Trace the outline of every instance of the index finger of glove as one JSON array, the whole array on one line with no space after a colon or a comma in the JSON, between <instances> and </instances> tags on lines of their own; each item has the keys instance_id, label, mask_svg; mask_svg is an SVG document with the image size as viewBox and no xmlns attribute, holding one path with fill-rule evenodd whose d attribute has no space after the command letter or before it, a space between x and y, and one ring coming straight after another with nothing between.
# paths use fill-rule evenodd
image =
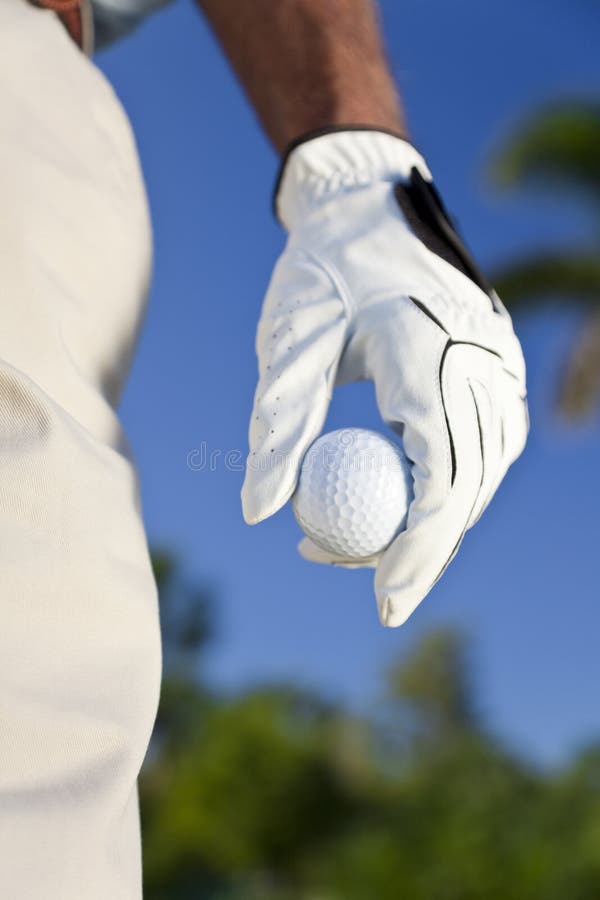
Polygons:
<instances>
[{"instance_id":1,"label":"index finger of glove","mask_svg":"<svg viewBox=\"0 0 600 900\"><path fill-rule=\"evenodd\" d=\"M259 364L259 377L249 429L249 452L242 495L244 517L248 523L254 524L275 513L291 496L295 488L302 459L307 449L321 431L326 415L344 342L346 323L343 305L326 274L308 258L298 255L291 258L284 255L277 267L265 301L257 333L256 346Z\"/></svg>"}]
</instances>

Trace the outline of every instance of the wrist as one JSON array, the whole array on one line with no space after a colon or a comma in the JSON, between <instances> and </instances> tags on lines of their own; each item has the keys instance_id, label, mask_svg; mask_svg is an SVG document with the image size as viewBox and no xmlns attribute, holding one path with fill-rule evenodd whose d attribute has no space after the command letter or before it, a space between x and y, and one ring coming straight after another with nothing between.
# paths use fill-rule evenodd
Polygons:
<instances>
[{"instance_id":1,"label":"wrist","mask_svg":"<svg viewBox=\"0 0 600 900\"><path fill-rule=\"evenodd\" d=\"M395 94L386 96L390 91L371 89L366 97L360 97L361 91L355 83L344 91L336 90L312 92L308 103L297 98L288 104L280 117L278 139L273 141L279 154L283 157L290 147L304 140L306 136L334 130L363 129L376 129L408 139L408 129L400 103Z\"/></svg>"}]
</instances>

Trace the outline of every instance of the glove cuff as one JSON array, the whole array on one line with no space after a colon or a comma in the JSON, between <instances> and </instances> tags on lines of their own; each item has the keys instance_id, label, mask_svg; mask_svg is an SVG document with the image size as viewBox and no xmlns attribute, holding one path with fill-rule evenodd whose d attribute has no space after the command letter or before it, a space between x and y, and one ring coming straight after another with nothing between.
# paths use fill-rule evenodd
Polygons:
<instances>
[{"instance_id":1,"label":"glove cuff","mask_svg":"<svg viewBox=\"0 0 600 900\"><path fill-rule=\"evenodd\" d=\"M423 158L411 143L389 132L361 126L346 126L307 135L295 142L284 155L275 191L274 203L276 216L286 229L290 230L298 220L333 194L366 186L377 181L394 181L408 178L415 167L427 181L431 180L431 174Z\"/></svg>"}]
</instances>

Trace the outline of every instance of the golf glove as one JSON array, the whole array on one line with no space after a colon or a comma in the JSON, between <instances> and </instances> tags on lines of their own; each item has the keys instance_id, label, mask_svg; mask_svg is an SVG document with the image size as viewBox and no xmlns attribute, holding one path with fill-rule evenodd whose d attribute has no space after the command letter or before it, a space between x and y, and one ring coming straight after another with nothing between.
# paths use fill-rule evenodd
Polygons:
<instances>
[{"instance_id":1,"label":"golf glove","mask_svg":"<svg viewBox=\"0 0 600 900\"><path fill-rule=\"evenodd\" d=\"M454 556L467 529L478 520L508 468L524 448L528 429L524 360L509 315L468 254L444 208L423 158L409 143L381 130L345 129L305 139L289 152L276 193L277 214L290 236L276 267L262 309L256 342L260 373L249 430L250 449L242 495L244 518L254 524L277 512L294 493L304 453L322 430L335 384L372 379L381 416L399 435L412 466L414 492L406 527L382 554L358 564L376 566L375 591L382 624L400 626L430 590ZM358 563L326 553L305 537L299 546L303 557L316 561L352 566Z\"/></svg>"}]
</instances>

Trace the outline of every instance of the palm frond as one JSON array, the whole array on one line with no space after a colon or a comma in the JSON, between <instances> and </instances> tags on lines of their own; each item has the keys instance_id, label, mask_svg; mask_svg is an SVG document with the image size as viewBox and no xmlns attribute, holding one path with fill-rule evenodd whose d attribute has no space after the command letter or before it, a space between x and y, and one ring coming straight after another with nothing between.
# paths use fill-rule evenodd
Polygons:
<instances>
[{"instance_id":1,"label":"palm frond","mask_svg":"<svg viewBox=\"0 0 600 900\"><path fill-rule=\"evenodd\" d=\"M578 339L575 343L567 362L561 383L559 399L559 405L564 414L572 420L582 419L591 414L600 404L600 311L596 311L586 318Z\"/></svg>"},{"instance_id":2,"label":"palm frond","mask_svg":"<svg viewBox=\"0 0 600 900\"><path fill-rule=\"evenodd\" d=\"M600 206L600 103L591 101L564 101L541 109L516 129L493 159L490 172L494 182L501 187L528 186L566 190L583 194Z\"/></svg>"},{"instance_id":3,"label":"palm frond","mask_svg":"<svg viewBox=\"0 0 600 900\"><path fill-rule=\"evenodd\" d=\"M594 252L584 253L554 252L548 251L532 257L525 258L497 271L493 276L492 281L506 305L512 309L546 305L550 302L567 302L583 304L592 308L600 308L600 253Z\"/></svg>"}]
</instances>

